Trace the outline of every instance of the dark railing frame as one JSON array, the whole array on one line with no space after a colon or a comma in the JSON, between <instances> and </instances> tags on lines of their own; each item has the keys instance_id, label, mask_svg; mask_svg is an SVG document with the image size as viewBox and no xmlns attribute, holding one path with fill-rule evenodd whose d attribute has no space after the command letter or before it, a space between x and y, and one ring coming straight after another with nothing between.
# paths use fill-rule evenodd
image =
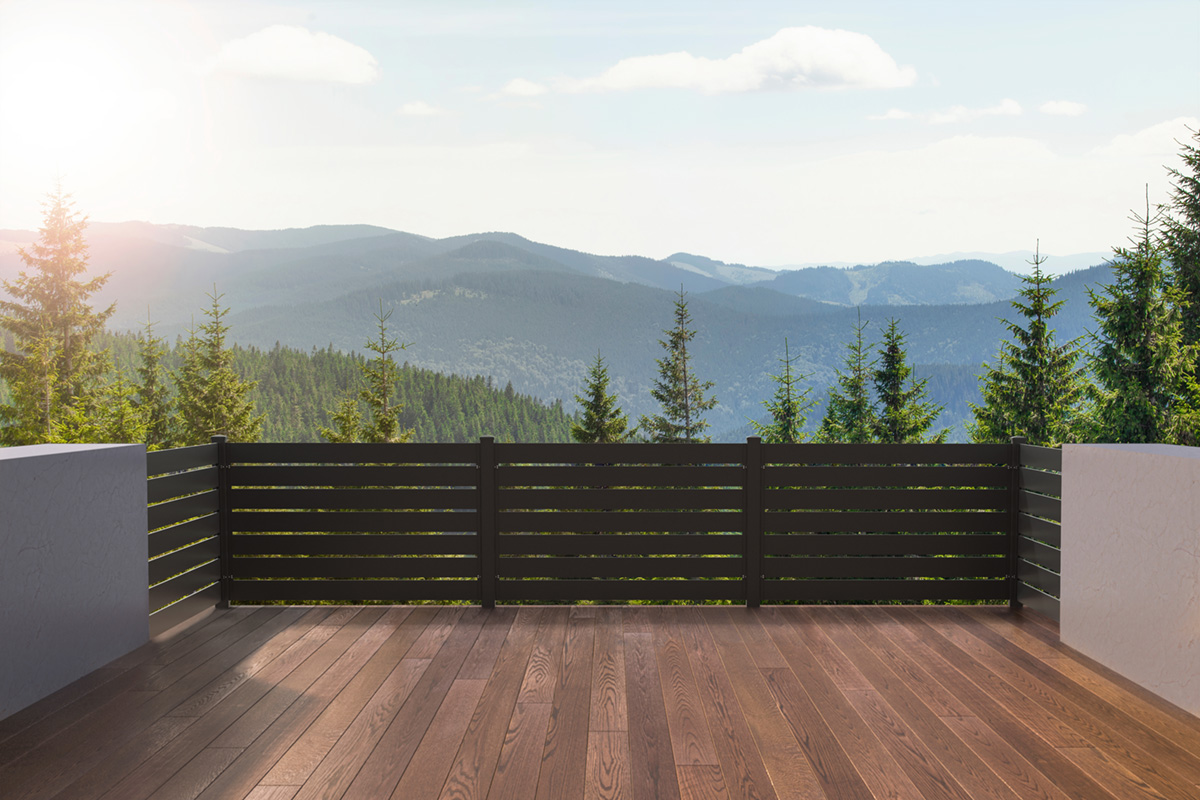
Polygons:
<instances>
[{"instance_id":1,"label":"dark railing frame","mask_svg":"<svg viewBox=\"0 0 1200 800\"><path fill-rule=\"evenodd\" d=\"M148 453L149 509L152 632L160 632L211 606L265 599L263 588L277 587L284 602L316 585L331 599L367 597L374 590L400 586L408 592L392 600L415 599L423 586L431 599L465 599L492 608L498 600L569 601L594 591L599 599L618 599L615 590L650 599L733 599L754 608L764 602L843 602L849 600L909 600L940 596L936 588L913 577L980 578L949 582L964 599L1006 600L1013 609L1024 605L1057 619L1061 452L1015 439L1007 445L765 445L755 436L742 445L499 445L489 436L472 445L245 445L215 437L209 445ZM322 538L273 535L275 523L300 532L327 513L348 531L472 531L466 535ZM456 475L450 489L365 489L380 471L403 478L396 486L423 486L417 476ZM730 577L716 581L621 582L586 576L595 564L624 577ZM470 513L415 508L418 497L474 498ZM288 564L331 570L314 584L245 579L290 576ZM317 511L234 511L243 502L297 503L311 498ZM602 496L633 505L633 511L588 511L587 499ZM960 556L954 563L870 558L904 554ZM375 511L366 498L386 496L409 511ZM681 554L682 560L625 558L635 540L637 552ZM624 530L664 530L667 535L633 539L619 535ZM356 575L355 564L387 567L388 575ZM406 554L425 560L405 562L353 557ZM609 555L609 559L538 559L538 555ZM532 505L502 511L501 497L517 498ZM696 529L726 532L719 540L686 535ZM436 578L438 568L454 580L384 582L400 578ZM546 582L525 580L551 567L558 571ZM721 475L693 485L685 485L692 475ZM344 543L340 560L319 557ZM606 537L589 537L590 525L612 532ZM870 535L837 534L840 524ZM470 494L457 488L474 472ZM931 495L951 505L929 509ZM691 557L706 554L726 556L711 562ZM960 523L965 534L939 533ZM292 558L269 555L285 545ZM329 467L286 467L318 461ZM253 487L311 486L301 490ZM586 474L610 476L586 483ZM1004 553L1003 568L990 556ZM889 536L897 526L910 535Z\"/></svg>"}]
</instances>

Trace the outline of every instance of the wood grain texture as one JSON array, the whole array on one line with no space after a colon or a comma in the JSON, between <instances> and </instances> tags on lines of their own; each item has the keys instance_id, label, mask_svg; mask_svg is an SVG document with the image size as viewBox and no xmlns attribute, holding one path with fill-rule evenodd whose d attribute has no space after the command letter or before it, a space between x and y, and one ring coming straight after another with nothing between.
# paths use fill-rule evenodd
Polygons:
<instances>
[{"instance_id":1,"label":"wood grain texture","mask_svg":"<svg viewBox=\"0 0 1200 800\"><path fill-rule=\"evenodd\" d=\"M626 707L626 681L622 625L620 611L612 608L600 609L595 630L589 728L593 731L626 731L628 726Z\"/></svg>"},{"instance_id":2,"label":"wood grain texture","mask_svg":"<svg viewBox=\"0 0 1200 800\"><path fill-rule=\"evenodd\" d=\"M589 732L585 783L584 800L627 800L631 797L628 734L624 731L594 730Z\"/></svg>"},{"instance_id":3,"label":"wood grain texture","mask_svg":"<svg viewBox=\"0 0 1200 800\"><path fill-rule=\"evenodd\" d=\"M590 709L591 663L594 651L595 626L593 618L569 615L561 666L557 676L543 752L536 797L540 800L582 800L586 767L588 722Z\"/></svg>"},{"instance_id":4,"label":"wood grain texture","mask_svg":"<svg viewBox=\"0 0 1200 800\"><path fill-rule=\"evenodd\" d=\"M391 796L397 800L436 800L442 789L464 735L486 686L485 680L456 680L449 691Z\"/></svg>"},{"instance_id":5,"label":"wood grain texture","mask_svg":"<svg viewBox=\"0 0 1200 800\"><path fill-rule=\"evenodd\" d=\"M626 662L630 757L631 795L636 800L659 798L663 800L674 800L680 796L662 689L655 657L653 633L625 633L624 647Z\"/></svg>"},{"instance_id":6,"label":"wood grain texture","mask_svg":"<svg viewBox=\"0 0 1200 800\"><path fill-rule=\"evenodd\" d=\"M487 795L488 800L526 800L535 794L541 763L540 754L544 745L546 731L551 711L550 703L518 703L505 736L490 789Z\"/></svg>"},{"instance_id":7,"label":"wood grain texture","mask_svg":"<svg viewBox=\"0 0 1200 800\"><path fill-rule=\"evenodd\" d=\"M669 616L664 616L660 624L655 626L655 648L674 758L677 766L700 765L718 765L718 760L681 631Z\"/></svg>"}]
</instances>

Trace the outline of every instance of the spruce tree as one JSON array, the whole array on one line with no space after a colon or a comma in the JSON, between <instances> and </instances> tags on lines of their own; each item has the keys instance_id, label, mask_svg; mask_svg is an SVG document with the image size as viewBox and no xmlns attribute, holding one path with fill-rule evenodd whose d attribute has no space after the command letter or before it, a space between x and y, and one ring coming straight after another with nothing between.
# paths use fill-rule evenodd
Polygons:
<instances>
[{"instance_id":1,"label":"spruce tree","mask_svg":"<svg viewBox=\"0 0 1200 800\"><path fill-rule=\"evenodd\" d=\"M89 409L98 381L108 365L106 354L92 351L92 340L101 332L116 306L94 312L89 299L106 284L108 274L84 280L87 268L86 217L79 217L69 196L59 185L48 197L39 239L28 248L19 248L18 254L25 267L13 281L0 281L11 300L0 300L0 326L14 336L15 352L0 348L0 377L8 383L14 401L0 410L0 442L10 445L40 443L51 439L54 419L78 403Z\"/></svg>"},{"instance_id":2,"label":"spruce tree","mask_svg":"<svg viewBox=\"0 0 1200 800\"><path fill-rule=\"evenodd\" d=\"M928 379L916 380L912 377L912 367L908 365L905 338L894 318L888 322L878 354L877 367L872 374L877 400L875 427L875 441L888 443L945 442L949 429L943 429L930 435L930 429L944 407L929 401L927 389Z\"/></svg>"},{"instance_id":3,"label":"spruce tree","mask_svg":"<svg viewBox=\"0 0 1200 800\"><path fill-rule=\"evenodd\" d=\"M177 405L180 430L180 444L191 445L208 442L212 435L221 434L236 442L252 442L260 440L264 415L258 414L251 394L258 382L244 380L233 370L234 352L225 344L229 326L223 322L228 310L220 305L222 295L216 294L215 289L210 296L211 306L204 311L209 320L201 325L199 335L193 327L183 344L182 367L175 377L178 393Z\"/></svg>"},{"instance_id":4,"label":"spruce tree","mask_svg":"<svg viewBox=\"0 0 1200 800\"><path fill-rule=\"evenodd\" d=\"M983 403L970 405L975 419L968 426L968 433L974 442L1006 442L1013 436L1024 436L1030 444L1052 447L1077 437L1078 415L1085 385L1077 369L1081 356L1076 339L1059 345L1050 322L1066 301L1052 299L1058 291L1052 287L1052 277L1040 269L1046 258L1040 256L1040 241L1034 255L1031 274L1022 276L1022 288L1011 304L1026 321L1020 322L1003 321L1011 337L1002 343L994 365L985 364L980 387Z\"/></svg>"},{"instance_id":5,"label":"spruce tree","mask_svg":"<svg viewBox=\"0 0 1200 800\"><path fill-rule=\"evenodd\" d=\"M570 436L576 443L612 443L625 441L628 436L628 418L619 408L617 395L609 393L609 375L599 351L595 361L589 369L586 381L585 396L575 395L575 400L580 404L582 413L579 419L571 425Z\"/></svg>"},{"instance_id":6,"label":"spruce tree","mask_svg":"<svg viewBox=\"0 0 1200 800\"><path fill-rule=\"evenodd\" d=\"M1184 345L1179 290L1168 283L1163 250L1154 233L1158 216L1151 214L1148 201L1146 215L1131 217L1141 230L1130 248L1115 248L1112 265L1115 281L1099 292L1089 289L1089 298L1099 330L1090 333L1093 344L1091 367L1096 383L1090 388L1093 403L1092 436L1099 441L1123 443L1195 443L1198 435L1197 418L1200 413L1200 398L1195 374L1196 360L1194 348Z\"/></svg>"},{"instance_id":7,"label":"spruce tree","mask_svg":"<svg viewBox=\"0 0 1200 800\"><path fill-rule=\"evenodd\" d=\"M799 443L804 441L803 429L807 421L807 416L815 404L815 399L810 399L811 387L800 388L800 382L809 376L794 373L793 365L797 357L790 357L787 341L785 337L785 356L779 360L783 367L782 372L769 376L777 385L772 399L762 402L771 416L771 422L763 424L752 420L751 425L761 437L763 442L772 444Z\"/></svg>"},{"instance_id":8,"label":"spruce tree","mask_svg":"<svg viewBox=\"0 0 1200 800\"><path fill-rule=\"evenodd\" d=\"M874 440L877 426L876 413L870 390L870 385L875 364L874 360L868 360L868 347L865 343L863 334L868 324L863 322L860 314L858 323L854 327L855 335L853 341L847 344L847 354L844 360L844 370L836 370L836 384L830 387L825 415L816 436L818 441L829 443L867 443Z\"/></svg>"},{"instance_id":9,"label":"spruce tree","mask_svg":"<svg viewBox=\"0 0 1200 800\"><path fill-rule=\"evenodd\" d=\"M687 345L695 338L696 330L690 327L692 321L686 302L686 293L681 288L674 305L674 327L662 331L668 338L659 342L667 354L658 361L659 375L650 394L661 404L662 414L639 417L638 429L640 434L652 442L708 442L711 438L703 435L710 425L702 415L716 406L718 400L704 395L715 385L710 381L701 382L692 371Z\"/></svg>"},{"instance_id":10,"label":"spruce tree","mask_svg":"<svg viewBox=\"0 0 1200 800\"><path fill-rule=\"evenodd\" d=\"M174 419L174 402L171 397L167 371L162 361L168 350L165 342L153 333L153 323L148 321L137 338L139 362L133 405L142 415L145 425L145 442L150 451L173 446L176 438Z\"/></svg>"},{"instance_id":11,"label":"spruce tree","mask_svg":"<svg viewBox=\"0 0 1200 800\"><path fill-rule=\"evenodd\" d=\"M1191 346L1200 346L1200 147L1200 131L1190 131L1193 143L1181 143L1181 157L1184 163L1184 171L1169 167L1168 171L1174 180L1171 201L1166 207L1163 242L1170 265L1170 282L1179 294L1183 344ZM1200 366L1194 371L1200 375Z\"/></svg>"},{"instance_id":12,"label":"spruce tree","mask_svg":"<svg viewBox=\"0 0 1200 800\"><path fill-rule=\"evenodd\" d=\"M411 441L413 429L402 429L400 421L404 406L395 400L401 370L393 355L408 346L388 334L387 323L393 311L384 312L380 299L380 312L375 315L378 329L378 338L369 340L364 347L376 355L360 365L364 386L355 398L344 398L330 415L334 428L320 427L320 433L327 441L338 442L394 443ZM360 400L367 413L365 419L360 408Z\"/></svg>"}]
</instances>

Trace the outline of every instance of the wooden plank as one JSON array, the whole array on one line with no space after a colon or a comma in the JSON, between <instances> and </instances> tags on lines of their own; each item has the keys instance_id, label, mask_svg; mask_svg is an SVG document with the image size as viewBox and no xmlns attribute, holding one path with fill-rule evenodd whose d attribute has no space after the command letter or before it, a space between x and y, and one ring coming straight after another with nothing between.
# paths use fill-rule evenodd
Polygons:
<instances>
[{"instance_id":1,"label":"wooden plank","mask_svg":"<svg viewBox=\"0 0 1200 800\"><path fill-rule=\"evenodd\" d=\"M592 663L595 637L595 620L591 617L583 617L572 614L568 619L564 650L554 692L538 777L536 799L541 800L583 800L586 767Z\"/></svg>"},{"instance_id":2,"label":"wooden plank","mask_svg":"<svg viewBox=\"0 0 1200 800\"><path fill-rule=\"evenodd\" d=\"M915 489L837 488L817 488L813 489L776 489L765 492L764 507L771 510L811 509L852 510L868 511L875 510L905 510L922 509L940 511L959 509L1007 509L1010 494L1004 489L963 489L919 488Z\"/></svg>"},{"instance_id":3,"label":"wooden plank","mask_svg":"<svg viewBox=\"0 0 1200 800\"><path fill-rule=\"evenodd\" d=\"M1062 497L1062 477L1061 473L1043 471L1022 466L1019 471L1019 485L1021 489L1055 497Z\"/></svg>"},{"instance_id":4,"label":"wooden plank","mask_svg":"<svg viewBox=\"0 0 1200 800\"><path fill-rule=\"evenodd\" d=\"M716 765L687 765L677 767L677 775L679 782L681 797L685 800L727 800L730 796L720 767Z\"/></svg>"},{"instance_id":5,"label":"wooden plank","mask_svg":"<svg viewBox=\"0 0 1200 800\"><path fill-rule=\"evenodd\" d=\"M165 555L151 559L148 563L148 577L150 585L158 584L168 579L219 558L220 554L220 546L217 537L212 537L194 543Z\"/></svg>"},{"instance_id":6,"label":"wooden plank","mask_svg":"<svg viewBox=\"0 0 1200 800\"><path fill-rule=\"evenodd\" d=\"M394 557L323 557L292 558L277 556L263 557L242 557L234 560L235 577L240 580L263 578L316 578L347 579L352 578L479 577L478 558L432 557L400 558Z\"/></svg>"},{"instance_id":7,"label":"wooden plank","mask_svg":"<svg viewBox=\"0 0 1200 800\"><path fill-rule=\"evenodd\" d=\"M230 443L230 461L236 464L282 463L289 464L319 464L333 463L356 464L373 463L382 464L443 463L474 464L477 446L473 444L425 443L323 443Z\"/></svg>"},{"instance_id":8,"label":"wooden plank","mask_svg":"<svg viewBox=\"0 0 1200 800\"><path fill-rule=\"evenodd\" d=\"M772 555L1008 555L1009 539L1006 533L989 534L778 534L765 536L765 553Z\"/></svg>"},{"instance_id":9,"label":"wooden plank","mask_svg":"<svg viewBox=\"0 0 1200 800\"><path fill-rule=\"evenodd\" d=\"M593 730L589 732L584 800L630 800L633 792L630 785L628 736L625 731L609 730Z\"/></svg>"},{"instance_id":10,"label":"wooden plank","mask_svg":"<svg viewBox=\"0 0 1200 800\"><path fill-rule=\"evenodd\" d=\"M399 800L436 800L452 765L459 746L486 686L486 679L469 680L457 679L452 685L395 789L390 796Z\"/></svg>"},{"instance_id":11,"label":"wooden plank","mask_svg":"<svg viewBox=\"0 0 1200 800\"><path fill-rule=\"evenodd\" d=\"M1022 490L1018 494L1019 509L1022 513L1061 522L1061 499Z\"/></svg>"},{"instance_id":12,"label":"wooden plank","mask_svg":"<svg viewBox=\"0 0 1200 800\"><path fill-rule=\"evenodd\" d=\"M366 487L473 487L477 479L476 466L444 466L433 464L416 466L341 465L319 466L264 465L260 466L233 465L230 470L230 482L233 487L299 487L312 486L361 488Z\"/></svg>"},{"instance_id":13,"label":"wooden plank","mask_svg":"<svg viewBox=\"0 0 1200 800\"><path fill-rule=\"evenodd\" d=\"M315 488L294 489L286 488L231 489L230 496L232 508L239 510L278 509L332 510L427 510L431 509L474 510L476 503L475 489L452 489Z\"/></svg>"},{"instance_id":14,"label":"wooden plank","mask_svg":"<svg viewBox=\"0 0 1200 800\"><path fill-rule=\"evenodd\" d=\"M791 730L779 709L762 675L755 666L731 617L725 609L703 608L695 612L705 624L713 646L724 667L732 692L743 712L746 724L752 735L750 740L756 744L759 756L776 794L783 798L821 796L820 785Z\"/></svg>"},{"instance_id":15,"label":"wooden plank","mask_svg":"<svg viewBox=\"0 0 1200 800\"><path fill-rule=\"evenodd\" d=\"M156 791L148 795L149 800L176 800L183 797L195 797L239 756L242 750L233 748L210 748L201 751Z\"/></svg>"},{"instance_id":16,"label":"wooden plank","mask_svg":"<svg viewBox=\"0 0 1200 800\"><path fill-rule=\"evenodd\" d=\"M213 584L181 599L170 605L150 613L150 623L149 634L152 638L209 609L217 606L221 598L220 585Z\"/></svg>"},{"instance_id":17,"label":"wooden plank","mask_svg":"<svg viewBox=\"0 0 1200 800\"><path fill-rule=\"evenodd\" d=\"M702 536L679 534L505 534L499 538L498 550L502 556L517 555L679 555L741 555L743 551L742 537L737 534L714 534Z\"/></svg>"},{"instance_id":18,"label":"wooden plank","mask_svg":"<svg viewBox=\"0 0 1200 800\"><path fill-rule=\"evenodd\" d=\"M906 531L915 533L936 532L1001 532L1007 530L1009 517L1008 512L821 512L800 511L796 512L768 512L764 514L764 531L768 533L777 532L860 532L865 533Z\"/></svg>"},{"instance_id":19,"label":"wooden plank","mask_svg":"<svg viewBox=\"0 0 1200 800\"><path fill-rule=\"evenodd\" d=\"M1008 600L1007 582L998 580L964 580L946 579L924 580L913 579L823 580L810 579L806 580L776 580L764 581L764 598L771 601L820 602L844 603L857 601L938 600Z\"/></svg>"},{"instance_id":20,"label":"wooden plank","mask_svg":"<svg viewBox=\"0 0 1200 800\"><path fill-rule=\"evenodd\" d=\"M373 600L391 602L401 602L413 600L475 600L477 595L476 581L452 580L415 580L389 579L385 580L324 580L320 581L288 580L234 580L231 585L231 599L235 602L255 603L274 602L300 603L326 601L358 601Z\"/></svg>"},{"instance_id":21,"label":"wooden plank","mask_svg":"<svg viewBox=\"0 0 1200 800\"><path fill-rule=\"evenodd\" d=\"M216 461L217 448L215 444L210 443L194 446L153 451L146 453L148 475L157 475L176 472L214 465Z\"/></svg>"},{"instance_id":22,"label":"wooden plank","mask_svg":"<svg viewBox=\"0 0 1200 800\"><path fill-rule=\"evenodd\" d=\"M631 795L635 798L657 798L668 800L680 798L680 794L662 688L656 663L652 633L625 633L624 638L627 683Z\"/></svg>"},{"instance_id":23,"label":"wooden plank","mask_svg":"<svg viewBox=\"0 0 1200 800\"><path fill-rule=\"evenodd\" d=\"M840 557L831 556L818 558L771 558L766 561L766 578L849 578L924 577L953 578L1004 577L1007 573L1007 559L1000 557L857 557Z\"/></svg>"},{"instance_id":24,"label":"wooden plank","mask_svg":"<svg viewBox=\"0 0 1200 800\"><path fill-rule=\"evenodd\" d=\"M1051 448L1026 444L1022 444L1019 451L1020 459L1020 466L1062 472L1062 448Z\"/></svg>"},{"instance_id":25,"label":"wooden plank","mask_svg":"<svg viewBox=\"0 0 1200 800\"><path fill-rule=\"evenodd\" d=\"M1009 444L877 444L806 444L764 444L764 461L769 464L993 464L1007 463Z\"/></svg>"},{"instance_id":26,"label":"wooden plank","mask_svg":"<svg viewBox=\"0 0 1200 800\"><path fill-rule=\"evenodd\" d=\"M702 579L684 580L644 580L597 579L593 580L500 580L497 585L497 600L509 601L559 602L585 600L605 601L638 600L682 600L696 602L711 600L741 600L744 596L743 582L739 580L706 580Z\"/></svg>"},{"instance_id":27,"label":"wooden plank","mask_svg":"<svg viewBox=\"0 0 1200 800\"><path fill-rule=\"evenodd\" d=\"M768 487L917 487L1008 487L1009 475L1005 466L844 466L832 465L810 466L768 466L764 469L764 484Z\"/></svg>"},{"instance_id":28,"label":"wooden plank","mask_svg":"<svg viewBox=\"0 0 1200 800\"><path fill-rule=\"evenodd\" d=\"M219 516L215 513L155 531L149 534L148 543L148 556L152 558L200 540L217 536L219 531Z\"/></svg>"},{"instance_id":29,"label":"wooden plank","mask_svg":"<svg viewBox=\"0 0 1200 800\"><path fill-rule=\"evenodd\" d=\"M740 463L744 452L743 444L690 443L670 444L640 444L516 443L512 444L497 444L497 462L508 464L560 464L585 462L645 464L649 463L684 464Z\"/></svg>"},{"instance_id":30,"label":"wooden plank","mask_svg":"<svg viewBox=\"0 0 1200 800\"><path fill-rule=\"evenodd\" d=\"M544 612L516 703L548 703L552 701L563 654L568 616L568 610L564 608L549 608Z\"/></svg>"},{"instance_id":31,"label":"wooden plank","mask_svg":"<svg viewBox=\"0 0 1200 800\"><path fill-rule=\"evenodd\" d=\"M367 512L341 512L269 511L265 512L235 511L230 513L230 524L234 532L262 533L269 532L328 532L397 533L469 532L476 530L477 514L473 511Z\"/></svg>"},{"instance_id":32,"label":"wooden plank","mask_svg":"<svg viewBox=\"0 0 1200 800\"><path fill-rule=\"evenodd\" d=\"M536 790L540 759L551 708L550 703L522 703L518 702L506 733L493 778L487 797L491 800L528 800Z\"/></svg>"},{"instance_id":33,"label":"wooden plank","mask_svg":"<svg viewBox=\"0 0 1200 800\"><path fill-rule=\"evenodd\" d=\"M495 667L476 709L440 795L444 800L483 800L486 796L495 771L505 733L513 713L544 609L521 608L501 651Z\"/></svg>"},{"instance_id":34,"label":"wooden plank","mask_svg":"<svg viewBox=\"0 0 1200 800\"><path fill-rule=\"evenodd\" d=\"M741 558L671 557L645 558L614 557L593 558L547 557L505 557L499 561L499 574L505 578L530 578L547 577L573 579L596 577L613 578L652 578L671 577L694 578L740 578L744 572Z\"/></svg>"},{"instance_id":35,"label":"wooden plank","mask_svg":"<svg viewBox=\"0 0 1200 800\"><path fill-rule=\"evenodd\" d=\"M627 511L650 510L741 510L744 498L740 489L685 489L681 488L661 489L614 489L606 488L582 489L573 487L558 489L499 489L498 494L498 506L501 511L546 509L559 510L619 509Z\"/></svg>"},{"instance_id":36,"label":"wooden plank","mask_svg":"<svg viewBox=\"0 0 1200 800\"><path fill-rule=\"evenodd\" d=\"M742 514L735 512L543 512L516 512L510 511L497 514L497 528L500 533L571 532L647 532L652 531L701 533L739 531L742 523Z\"/></svg>"},{"instance_id":37,"label":"wooden plank","mask_svg":"<svg viewBox=\"0 0 1200 800\"><path fill-rule=\"evenodd\" d=\"M1041 519L1025 514L1018 514L1018 531L1019 535L1041 541L1056 547L1061 547L1061 525L1057 522Z\"/></svg>"},{"instance_id":38,"label":"wooden plank","mask_svg":"<svg viewBox=\"0 0 1200 800\"><path fill-rule=\"evenodd\" d=\"M150 588L149 593L149 605L150 613L157 611L181 599L189 596L220 580L218 562L214 560L197 566L196 568Z\"/></svg>"},{"instance_id":39,"label":"wooden plank","mask_svg":"<svg viewBox=\"0 0 1200 800\"><path fill-rule=\"evenodd\" d=\"M332 555L358 556L439 555L475 555L478 551L478 541L475 533L442 534L236 534L231 537L233 556L264 555L284 555L309 556Z\"/></svg>"},{"instance_id":40,"label":"wooden plank","mask_svg":"<svg viewBox=\"0 0 1200 800\"><path fill-rule=\"evenodd\" d=\"M601 609L595 628L593 669L589 721L589 729L593 731L628 731L624 647L620 610L612 608ZM605 753L611 753L611 742L607 741Z\"/></svg>"},{"instance_id":41,"label":"wooden plank","mask_svg":"<svg viewBox=\"0 0 1200 800\"><path fill-rule=\"evenodd\" d=\"M517 616L517 607L506 607L489 610L484 627L458 674L459 680L487 680L492 674L497 660Z\"/></svg>"},{"instance_id":42,"label":"wooden plank","mask_svg":"<svg viewBox=\"0 0 1200 800\"><path fill-rule=\"evenodd\" d=\"M1041 566L1056 572L1061 572L1061 549L1026 537L1022 536L1018 540L1018 556L1024 560Z\"/></svg>"},{"instance_id":43,"label":"wooden plank","mask_svg":"<svg viewBox=\"0 0 1200 800\"><path fill-rule=\"evenodd\" d=\"M654 645L674 761L677 766L702 765L718 765L718 759L681 632L677 624L672 624L671 616L663 615L654 627Z\"/></svg>"},{"instance_id":44,"label":"wooden plank","mask_svg":"<svg viewBox=\"0 0 1200 800\"><path fill-rule=\"evenodd\" d=\"M148 479L147 502L153 504L185 495L212 490L217 487L217 466L173 474Z\"/></svg>"},{"instance_id":45,"label":"wooden plank","mask_svg":"<svg viewBox=\"0 0 1200 800\"><path fill-rule=\"evenodd\" d=\"M717 487L738 488L743 480L742 466L721 466L701 465L687 466L669 465L647 466L628 464L609 466L582 464L548 466L499 466L496 471L498 486L507 488L516 487L595 487L606 488L629 487Z\"/></svg>"},{"instance_id":46,"label":"wooden plank","mask_svg":"<svg viewBox=\"0 0 1200 800\"><path fill-rule=\"evenodd\" d=\"M153 530L178 523L193 517L197 517L213 513L218 510L218 492L213 490L149 506L147 512L147 520L148 530Z\"/></svg>"}]
</instances>

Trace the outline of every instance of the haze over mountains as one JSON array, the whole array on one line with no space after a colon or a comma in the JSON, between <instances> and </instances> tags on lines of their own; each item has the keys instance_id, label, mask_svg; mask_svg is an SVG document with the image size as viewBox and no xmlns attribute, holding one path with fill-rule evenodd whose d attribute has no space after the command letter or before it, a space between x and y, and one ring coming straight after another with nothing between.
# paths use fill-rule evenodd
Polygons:
<instances>
[{"instance_id":1,"label":"haze over mountains","mask_svg":"<svg viewBox=\"0 0 1200 800\"><path fill-rule=\"evenodd\" d=\"M744 437L749 418L761 419L786 336L817 397L823 398L860 312L874 332L892 316L908 334L911 358L930 379L935 399L948 405L941 424L958 427L967 415L981 361L994 357L1020 276L979 258L929 265L897 261L843 268L823 267L779 272L680 252L659 260L641 256L598 256L531 241L513 233L486 233L437 239L365 225L262 231L135 223L92 223L87 230L92 273L113 272L96 305L115 301L114 329L137 329L150 313L159 333L172 339L200 317L214 283L230 310L231 338L245 345L333 346L359 352L372 331L379 304L395 309L389 325L409 346L405 357L415 364L448 372L491 375L525 393L569 401L580 390L588 363L601 351L626 410L635 416L655 408L649 392L662 351L657 341L670 321L674 293L684 286L699 333L693 353L698 374L714 383L719 405L709 416L714 434L726 438ZM1108 269L1099 265L1058 279L1065 308L1058 319L1059 339L1081 335L1089 315L1084 286L1109 281ZM12 278L20 267L15 248L36 238L35 232L0 231L0 278Z\"/></svg>"}]
</instances>

